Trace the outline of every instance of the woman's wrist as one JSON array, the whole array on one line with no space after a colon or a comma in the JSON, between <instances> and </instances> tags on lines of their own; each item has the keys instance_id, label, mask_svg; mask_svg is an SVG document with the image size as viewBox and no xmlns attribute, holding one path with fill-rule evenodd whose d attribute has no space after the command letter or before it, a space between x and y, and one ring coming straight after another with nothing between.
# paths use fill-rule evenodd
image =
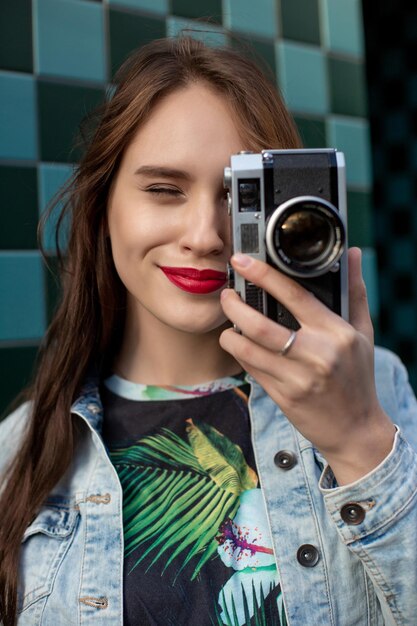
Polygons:
<instances>
[{"instance_id":1,"label":"woman's wrist","mask_svg":"<svg viewBox=\"0 0 417 626\"><path fill-rule=\"evenodd\" d=\"M339 486L346 485L360 479L378 466L390 453L394 443L396 428L387 415L383 412L377 419L371 420L365 429L352 428L352 436L346 437L339 450L328 451L320 450L330 466Z\"/></svg>"}]
</instances>

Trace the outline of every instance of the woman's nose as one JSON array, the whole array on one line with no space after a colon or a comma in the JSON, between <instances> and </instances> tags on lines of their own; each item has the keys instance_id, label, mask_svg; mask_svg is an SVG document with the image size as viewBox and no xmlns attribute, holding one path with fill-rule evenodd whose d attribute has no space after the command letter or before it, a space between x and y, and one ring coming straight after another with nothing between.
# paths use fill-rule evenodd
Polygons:
<instances>
[{"instance_id":1,"label":"woman's nose","mask_svg":"<svg viewBox=\"0 0 417 626\"><path fill-rule=\"evenodd\" d=\"M230 236L229 229L227 211L221 198L216 200L206 201L201 200L197 203L189 206L182 225L182 234L180 238L180 244L183 249L191 251L197 256L203 256L211 254L220 254L229 243Z\"/></svg>"}]
</instances>

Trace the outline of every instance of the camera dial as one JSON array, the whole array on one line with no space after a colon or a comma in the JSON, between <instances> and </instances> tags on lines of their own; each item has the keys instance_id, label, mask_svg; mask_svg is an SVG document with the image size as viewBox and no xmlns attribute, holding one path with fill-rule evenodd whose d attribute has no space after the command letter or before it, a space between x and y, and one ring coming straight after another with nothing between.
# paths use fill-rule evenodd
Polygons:
<instances>
[{"instance_id":1,"label":"camera dial","mask_svg":"<svg viewBox=\"0 0 417 626\"><path fill-rule=\"evenodd\" d=\"M268 254L277 267L287 274L297 277L312 277L321 275L331 270L337 263L344 250L345 240L345 228L337 209L330 203L323 199L313 196L300 196L291 199L278 206L271 215L267 223L265 233L266 247Z\"/></svg>"}]
</instances>

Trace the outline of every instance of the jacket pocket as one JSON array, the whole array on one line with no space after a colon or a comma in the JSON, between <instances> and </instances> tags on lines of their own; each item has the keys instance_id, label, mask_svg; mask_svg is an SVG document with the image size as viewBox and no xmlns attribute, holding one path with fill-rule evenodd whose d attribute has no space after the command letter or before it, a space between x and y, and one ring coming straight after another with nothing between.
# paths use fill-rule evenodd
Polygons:
<instances>
[{"instance_id":1,"label":"jacket pocket","mask_svg":"<svg viewBox=\"0 0 417 626\"><path fill-rule=\"evenodd\" d=\"M54 501L48 501L42 508L36 517L26 530L23 537L20 556L19 575L18 611L21 612L40 599L50 594L56 575L74 536L79 516L79 510L66 501L60 498L54 498Z\"/></svg>"}]
</instances>

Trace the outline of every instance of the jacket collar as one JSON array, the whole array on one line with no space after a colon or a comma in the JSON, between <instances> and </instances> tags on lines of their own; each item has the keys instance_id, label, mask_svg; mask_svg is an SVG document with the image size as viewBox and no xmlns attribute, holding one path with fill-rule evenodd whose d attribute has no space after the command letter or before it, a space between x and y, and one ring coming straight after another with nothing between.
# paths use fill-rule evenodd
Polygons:
<instances>
[{"instance_id":1,"label":"jacket collar","mask_svg":"<svg viewBox=\"0 0 417 626\"><path fill-rule=\"evenodd\" d=\"M99 392L99 381L98 377L91 377L86 380L81 389L79 396L71 407L71 413L77 414L90 424L93 429L97 431L101 431L103 416L103 408Z\"/></svg>"}]
</instances>

